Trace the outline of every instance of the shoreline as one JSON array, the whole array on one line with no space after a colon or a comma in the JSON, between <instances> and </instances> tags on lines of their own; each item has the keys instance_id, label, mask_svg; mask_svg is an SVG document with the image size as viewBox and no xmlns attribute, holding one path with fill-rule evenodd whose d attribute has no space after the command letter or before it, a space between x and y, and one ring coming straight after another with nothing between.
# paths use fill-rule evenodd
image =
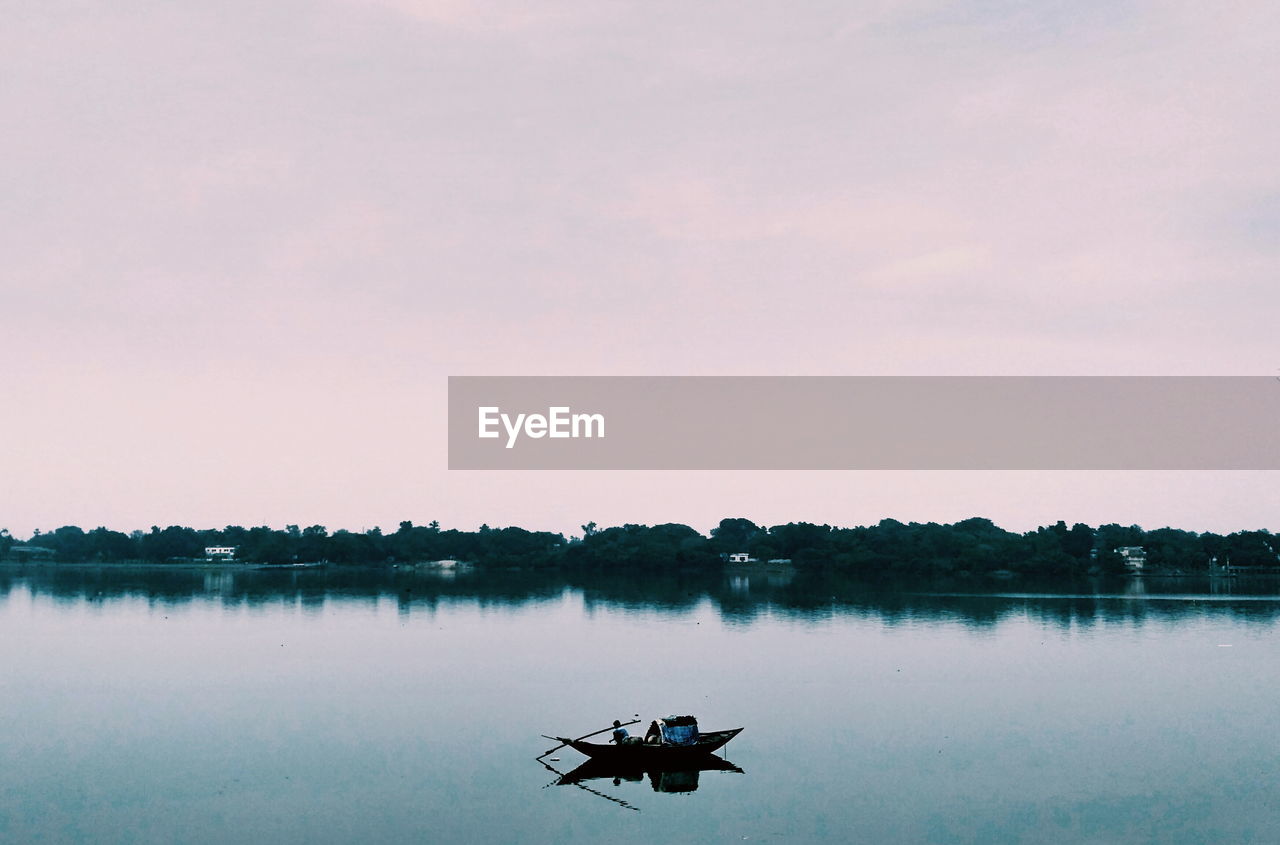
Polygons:
<instances>
[{"instance_id":1,"label":"shoreline","mask_svg":"<svg viewBox=\"0 0 1280 845\"><path fill-rule=\"evenodd\" d=\"M89 561L68 562L51 560L14 561L10 560L0 560L0 567L15 568L105 569L207 570L238 570L242 571L277 570L324 569L334 565L329 563L283 564L268 564L241 562L198 561L182 562L122 561L115 562ZM379 568L377 567L359 566L350 568Z\"/></svg>"},{"instance_id":2,"label":"shoreline","mask_svg":"<svg viewBox=\"0 0 1280 845\"><path fill-rule=\"evenodd\" d=\"M564 574L572 571L557 567L488 567L482 564L462 563L450 567L436 566L431 562L383 564L340 564L327 561L287 564L216 561L182 561L164 562L142 561L78 561L32 560L26 561L0 560L0 570L40 569L185 571L295 572L300 571L354 571L450 573L519 572ZM957 572L941 576L922 574L906 576L869 572L843 574L877 580L889 576L893 580L929 580L939 577L996 581L1104 579L1140 582L1144 579L1178 580L1183 579L1233 580L1240 578L1280 579L1280 571L1153 571L1134 573L1065 574L1021 573L1004 570ZM809 568L773 564L727 564L718 570L706 569L692 570L705 574L738 575L816 572Z\"/></svg>"}]
</instances>

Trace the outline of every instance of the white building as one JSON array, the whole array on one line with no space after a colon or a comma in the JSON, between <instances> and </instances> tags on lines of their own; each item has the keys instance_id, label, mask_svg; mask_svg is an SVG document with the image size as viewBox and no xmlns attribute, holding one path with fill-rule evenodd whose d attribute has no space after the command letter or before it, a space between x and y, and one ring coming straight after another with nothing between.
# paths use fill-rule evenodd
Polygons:
<instances>
[{"instance_id":1,"label":"white building","mask_svg":"<svg viewBox=\"0 0 1280 845\"><path fill-rule=\"evenodd\" d=\"M1132 571L1139 572L1144 569L1146 561L1146 555L1144 547L1138 546L1132 546L1128 547L1117 547L1116 552L1122 559L1125 565Z\"/></svg>"},{"instance_id":2,"label":"white building","mask_svg":"<svg viewBox=\"0 0 1280 845\"><path fill-rule=\"evenodd\" d=\"M746 563L753 562L756 560L750 557L749 553L731 553L728 557L728 562L733 563Z\"/></svg>"},{"instance_id":3,"label":"white building","mask_svg":"<svg viewBox=\"0 0 1280 845\"><path fill-rule=\"evenodd\" d=\"M207 559L234 559L237 547L233 546L212 546L204 548L204 554Z\"/></svg>"}]
</instances>

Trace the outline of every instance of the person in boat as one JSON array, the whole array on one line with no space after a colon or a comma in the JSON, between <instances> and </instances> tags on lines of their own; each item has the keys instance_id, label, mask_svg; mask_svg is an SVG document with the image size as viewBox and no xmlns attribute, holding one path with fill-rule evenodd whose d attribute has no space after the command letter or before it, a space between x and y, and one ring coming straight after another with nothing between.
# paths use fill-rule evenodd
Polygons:
<instances>
[{"instance_id":1,"label":"person in boat","mask_svg":"<svg viewBox=\"0 0 1280 845\"><path fill-rule=\"evenodd\" d=\"M661 744L662 740L661 732L658 723L655 719L651 723L644 738L644 744L651 744L656 745Z\"/></svg>"},{"instance_id":2,"label":"person in boat","mask_svg":"<svg viewBox=\"0 0 1280 845\"><path fill-rule=\"evenodd\" d=\"M613 725L612 741L618 745L627 744L629 734L626 728L622 727L620 721L615 719Z\"/></svg>"}]
</instances>

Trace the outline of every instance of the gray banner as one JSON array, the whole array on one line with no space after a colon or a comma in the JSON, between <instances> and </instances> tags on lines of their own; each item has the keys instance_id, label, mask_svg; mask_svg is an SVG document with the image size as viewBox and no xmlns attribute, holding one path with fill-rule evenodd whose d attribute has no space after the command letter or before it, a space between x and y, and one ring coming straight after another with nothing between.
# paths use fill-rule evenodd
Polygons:
<instances>
[{"instance_id":1,"label":"gray banner","mask_svg":"<svg viewBox=\"0 0 1280 845\"><path fill-rule=\"evenodd\" d=\"M1123 469L1280 469L1280 381L1270 377L449 377L449 469L753 469L907 469Z\"/></svg>"}]
</instances>

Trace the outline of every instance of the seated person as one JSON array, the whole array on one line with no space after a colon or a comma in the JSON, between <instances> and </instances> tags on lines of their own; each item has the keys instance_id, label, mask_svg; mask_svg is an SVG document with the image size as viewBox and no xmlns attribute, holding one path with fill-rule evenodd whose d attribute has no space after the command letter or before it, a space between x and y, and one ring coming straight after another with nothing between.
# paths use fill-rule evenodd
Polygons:
<instances>
[{"instance_id":1,"label":"seated person","mask_svg":"<svg viewBox=\"0 0 1280 845\"><path fill-rule=\"evenodd\" d=\"M619 720L614 720L613 725L614 729L612 735L612 741L619 745L627 744L629 736L628 731L621 724Z\"/></svg>"},{"instance_id":2,"label":"seated person","mask_svg":"<svg viewBox=\"0 0 1280 845\"><path fill-rule=\"evenodd\" d=\"M652 744L656 745L661 744L662 740L661 732L657 721L655 719L650 725L644 738L644 744Z\"/></svg>"}]
</instances>

